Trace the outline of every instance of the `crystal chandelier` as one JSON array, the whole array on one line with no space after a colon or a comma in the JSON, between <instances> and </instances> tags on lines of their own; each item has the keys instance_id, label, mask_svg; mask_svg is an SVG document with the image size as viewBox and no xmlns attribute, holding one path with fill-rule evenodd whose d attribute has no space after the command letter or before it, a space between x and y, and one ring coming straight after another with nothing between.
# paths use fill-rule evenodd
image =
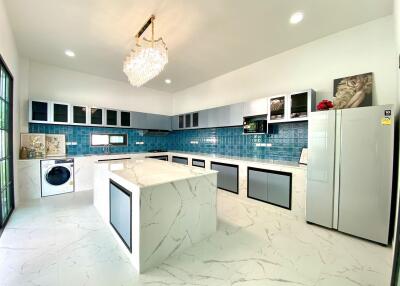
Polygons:
<instances>
[{"instance_id":1,"label":"crystal chandelier","mask_svg":"<svg viewBox=\"0 0 400 286\"><path fill-rule=\"evenodd\" d=\"M168 62L167 48L165 43L162 38L154 41L154 23L155 17L153 14L146 23L136 35L136 44L124 61L123 66L123 71L127 76L129 81L133 86L138 87L142 86L145 83L157 76ZM147 40L144 36L140 44L140 37L145 31L150 24L152 29L151 40Z\"/></svg>"}]
</instances>

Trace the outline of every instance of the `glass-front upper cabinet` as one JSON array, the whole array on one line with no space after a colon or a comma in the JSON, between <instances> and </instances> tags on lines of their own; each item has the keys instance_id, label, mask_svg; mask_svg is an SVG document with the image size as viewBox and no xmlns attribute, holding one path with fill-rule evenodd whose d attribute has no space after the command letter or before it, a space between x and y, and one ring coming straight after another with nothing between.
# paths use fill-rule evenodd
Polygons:
<instances>
[{"instance_id":1,"label":"glass-front upper cabinet","mask_svg":"<svg viewBox=\"0 0 400 286\"><path fill-rule=\"evenodd\" d=\"M315 91L313 90L307 90L305 91L299 92L291 94L289 98L290 102L290 119L293 120L306 120L310 112L315 111L316 100Z\"/></svg>"},{"instance_id":2,"label":"glass-front upper cabinet","mask_svg":"<svg viewBox=\"0 0 400 286\"><path fill-rule=\"evenodd\" d=\"M186 114L185 117L185 128L190 128L191 126L191 114Z\"/></svg>"},{"instance_id":3,"label":"glass-front upper cabinet","mask_svg":"<svg viewBox=\"0 0 400 286\"><path fill-rule=\"evenodd\" d=\"M52 117L53 115L52 121L55 123L69 123L70 121L70 116L69 114L70 108L69 104L59 103L52 103Z\"/></svg>"},{"instance_id":4,"label":"glass-front upper cabinet","mask_svg":"<svg viewBox=\"0 0 400 286\"><path fill-rule=\"evenodd\" d=\"M192 114L192 127L198 127L199 125L199 114L200 113L196 112Z\"/></svg>"},{"instance_id":5,"label":"glass-front upper cabinet","mask_svg":"<svg viewBox=\"0 0 400 286\"><path fill-rule=\"evenodd\" d=\"M111 126L117 126L118 122L117 123L118 112L115 110L111 110L107 109L106 112L106 125Z\"/></svg>"},{"instance_id":6,"label":"glass-front upper cabinet","mask_svg":"<svg viewBox=\"0 0 400 286\"><path fill-rule=\"evenodd\" d=\"M131 114L130 112L122 111L120 113L120 123L121 127L130 127L131 125Z\"/></svg>"},{"instance_id":7,"label":"glass-front upper cabinet","mask_svg":"<svg viewBox=\"0 0 400 286\"><path fill-rule=\"evenodd\" d=\"M184 128L184 116L183 115L179 115L179 117L178 121L179 121L178 125L180 129L183 128Z\"/></svg>"},{"instance_id":8,"label":"glass-front upper cabinet","mask_svg":"<svg viewBox=\"0 0 400 286\"><path fill-rule=\"evenodd\" d=\"M32 122L48 122L51 120L50 115L50 106L49 102L45 101L30 100L29 103L29 121Z\"/></svg>"},{"instance_id":9,"label":"glass-front upper cabinet","mask_svg":"<svg viewBox=\"0 0 400 286\"><path fill-rule=\"evenodd\" d=\"M94 107L90 108L90 124L98 125L102 125L103 123L103 109L99 108L92 108Z\"/></svg>"},{"instance_id":10,"label":"glass-front upper cabinet","mask_svg":"<svg viewBox=\"0 0 400 286\"><path fill-rule=\"evenodd\" d=\"M282 95L282 96L273 97L269 98L269 109L268 116L269 122L276 122L283 121L287 119L287 115L286 107L287 109L286 100L286 96Z\"/></svg>"},{"instance_id":11,"label":"glass-front upper cabinet","mask_svg":"<svg viewBox=\"0 0 400 286\"><path fill-rule=\"evenodd\" d=\"M72 109L72 123L77 124L86 124L87 122L87 112L88 108L84 106L73 106Z\"/></svg>"}]
</instances>

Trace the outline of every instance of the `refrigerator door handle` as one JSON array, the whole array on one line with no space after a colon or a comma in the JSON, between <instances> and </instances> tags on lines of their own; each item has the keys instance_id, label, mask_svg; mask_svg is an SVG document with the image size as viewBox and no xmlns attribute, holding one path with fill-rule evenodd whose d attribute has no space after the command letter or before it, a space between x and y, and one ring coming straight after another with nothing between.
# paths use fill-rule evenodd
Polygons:
<instances>
[{"instance_id":1,"label":"refrigerator door handle","mask_svg":"<svg viewBox=\"0 0 400 286\"><path fill-rule=\"evenodd\" d=\"M335 153L334 176L334 185L333 208L333 229L338 229L339 215L339 209L340 187L340 170L341 146L342 140L341 132L342 114L342 110L337 110L336 113L335 135L336 133L335 142Z\"/></svg>"}]
</instances>

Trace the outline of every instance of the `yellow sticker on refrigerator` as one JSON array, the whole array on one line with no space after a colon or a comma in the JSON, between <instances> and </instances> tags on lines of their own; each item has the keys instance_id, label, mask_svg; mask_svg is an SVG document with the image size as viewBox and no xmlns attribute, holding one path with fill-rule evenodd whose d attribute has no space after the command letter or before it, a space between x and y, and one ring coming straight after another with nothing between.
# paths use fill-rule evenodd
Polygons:
<instances>
[{"instance_id":1,"label":"yellow sticker on refrigerator","mask_svg":"<svg viewBox=\"0 0 400 286\"><path fill-rule=\"evenodd\" d=\"M392 123L391 118L389 117L385 117L381 119L381 124L384 125L391 125Z\"/></svg>"}]
</instances>

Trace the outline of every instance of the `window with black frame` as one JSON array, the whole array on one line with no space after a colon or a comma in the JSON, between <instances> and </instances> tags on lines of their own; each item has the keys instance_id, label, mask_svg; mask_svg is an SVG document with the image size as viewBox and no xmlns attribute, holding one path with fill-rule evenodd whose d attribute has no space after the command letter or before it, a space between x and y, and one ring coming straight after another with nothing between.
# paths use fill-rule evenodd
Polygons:
<instances>
[{"instance_id":1,"label":"window with black frame","mask_svg":"<svg viewBox=\"0 0 400 286\"><path fill-rule=\"evenodd\" d=\"M0 55L0 229L3 229L14 208L13 163L12 136L13 132L12 111L13 89L13 78L2 57Z\"/></svg>"}]
</instances>

